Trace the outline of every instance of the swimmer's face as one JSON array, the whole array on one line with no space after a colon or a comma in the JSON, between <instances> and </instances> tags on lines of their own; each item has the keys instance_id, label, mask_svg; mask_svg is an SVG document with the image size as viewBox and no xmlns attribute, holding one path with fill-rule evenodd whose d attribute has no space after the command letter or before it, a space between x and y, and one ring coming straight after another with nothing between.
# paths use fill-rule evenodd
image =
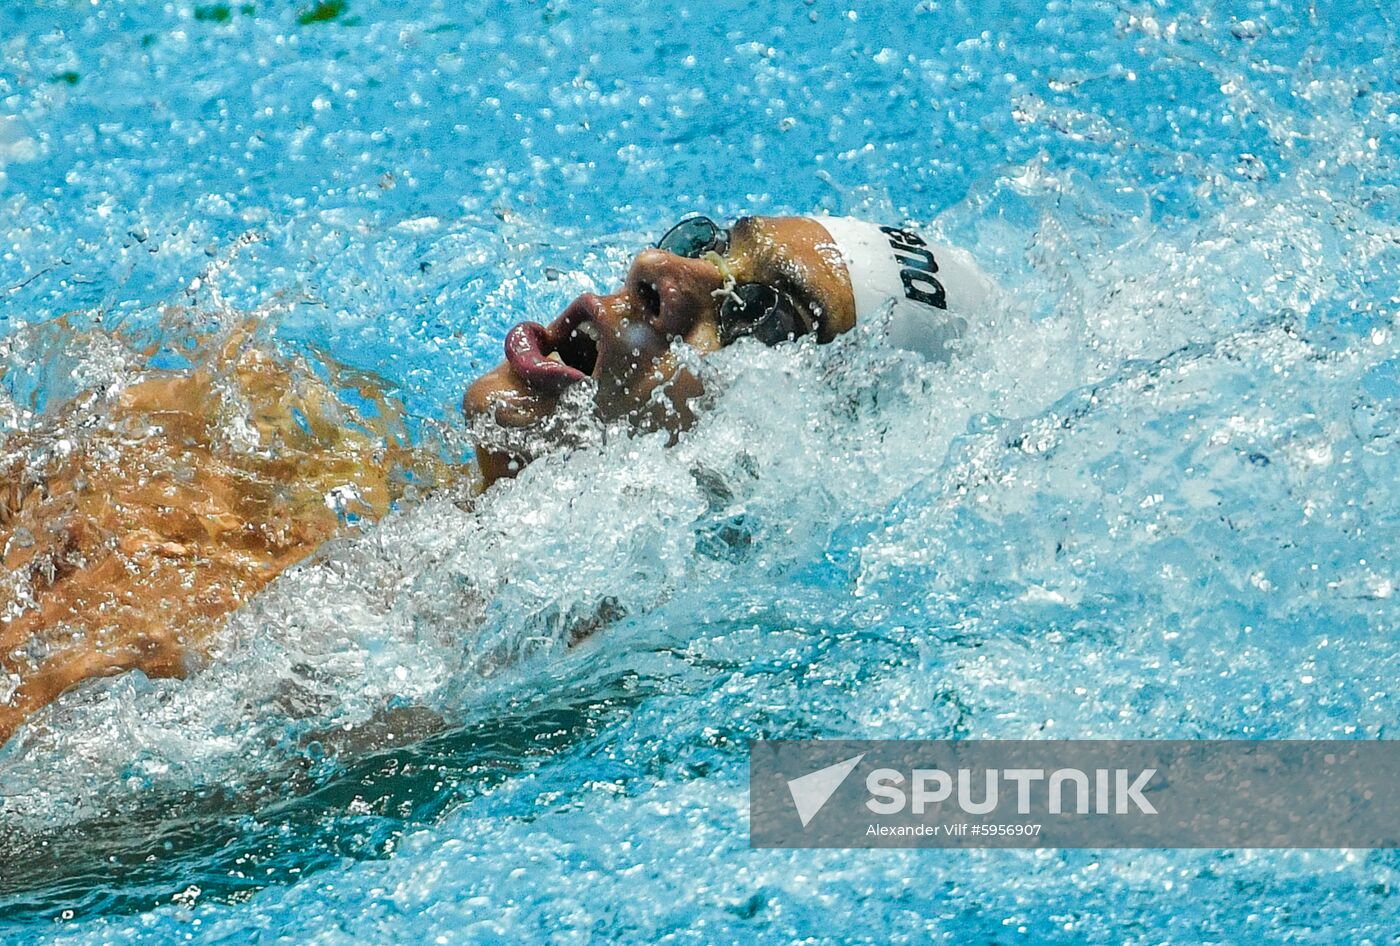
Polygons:
<instances>
[{"instance_id":1,"label":"swimmer's face","mask_svg":"<svg viewBox=\"0 0 1400 946\"><path fill-rule=\"evenodd\" d=\"M702 392L699 379L683 365L673 346L678 340L703 355L719 349L732 334L734 301L721 322L721 307L726 299L738 300L725 290L752 284L761 293L770 288L781 294L795 324L825 343L855 324L855 304L847 271L824 226L807 218L745 217L736 222L722 251L697 259L650 247L636 255L622 288L608 295L584 294L573 301L549 326L523 322L507 334L505 361L472 384L464 399L464 410L479 432L477 452L485 484L512 474L540 452L561 426L549 423L561 410L561 402L578 403L576 386L593 379L592 409L605 420L625 420L643 429L667 429L676 434L694 422L690 403Z\"/></svg>"}]
</instances>

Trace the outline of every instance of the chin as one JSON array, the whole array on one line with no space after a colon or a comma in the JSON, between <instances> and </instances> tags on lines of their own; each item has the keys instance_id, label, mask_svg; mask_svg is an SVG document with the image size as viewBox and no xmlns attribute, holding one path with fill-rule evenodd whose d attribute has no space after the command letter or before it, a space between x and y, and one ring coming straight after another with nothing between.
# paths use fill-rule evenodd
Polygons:
<instances>
[{"instance_id":1,"label":"chin","mask_svg":"<svg viewBox=\"0 0 1400 946\"><path fill-rule=\"evenodd\" d=\"M463 408L477 444L476 451L484 486L514 475L535 459L560 449L579 447L585 439L581 434L585 418L595 418L609 424L620 424L638 432L667 431L672 444L696 421L695 402L704 391L696 374L684 368L654 365L630 384L586 378L561 388L531 384L507 361L472 383L464 397ZM658 381L657 372L666 372Z\"/></svg>"}]
</instances>

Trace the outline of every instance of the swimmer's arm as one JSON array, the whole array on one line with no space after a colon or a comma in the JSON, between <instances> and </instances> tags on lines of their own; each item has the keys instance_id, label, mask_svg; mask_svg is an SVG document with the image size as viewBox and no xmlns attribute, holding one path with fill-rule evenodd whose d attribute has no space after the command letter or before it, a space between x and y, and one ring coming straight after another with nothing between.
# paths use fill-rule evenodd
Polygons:
<instances>
[{"instance_id":1,"label":"swimmer's arm","mask_svg":"<svg viewBox=\"0 0 1400 946\"><path fill-rule=\"evenodd\" d=\"M51 703L68 690L87 679L112 676L140 668L150 678L184 677L187 671L185 652L172 635L154 633L145 635L138 641L111 651L84 650L61 653L44 662L38 669L26 675L5 704L0 706L0 746L4 745L24 721Z\"/></svg>"}]
</instances>

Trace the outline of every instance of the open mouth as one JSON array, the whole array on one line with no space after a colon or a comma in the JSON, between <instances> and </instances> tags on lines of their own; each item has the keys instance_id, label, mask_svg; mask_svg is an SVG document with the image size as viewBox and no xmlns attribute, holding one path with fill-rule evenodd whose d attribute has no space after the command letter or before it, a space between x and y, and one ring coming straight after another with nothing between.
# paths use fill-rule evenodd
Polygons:
<instances>
[{"instance_id":1,"label":"open mouth","mask_svg":"<svg viewBox=\"0 0 1400 946\"><path fill-rule=\"evenodd\" d=\"M521 380L532 388L556 392L591 375L598 360L599 325L595 317L598 304L597 297L586 293L570 304L560 316L547 327L534 322L521 323L510 330L505 338L505 352L507 360Z\"/></svg>"}]
</instances>

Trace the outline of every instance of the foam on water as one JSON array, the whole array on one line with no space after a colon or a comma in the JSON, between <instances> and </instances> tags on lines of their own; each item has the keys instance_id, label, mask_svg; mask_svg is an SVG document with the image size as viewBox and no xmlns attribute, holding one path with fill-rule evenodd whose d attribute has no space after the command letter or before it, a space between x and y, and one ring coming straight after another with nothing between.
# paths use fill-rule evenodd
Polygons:
<instances>
[{"instance_id":1,"label":"foam on water","mask_svg":"<svg viewBox=\"0 0 1400 946\"><path fill-rule=\"evenodd\" d=\"M534 160L402 195L430 164L417 146L393 145L397 184L325 195L294 170L254 181L229 219L267 208L263 236L192 292L201 305L239 309L279 289L289 308L278 334L291 351L309 340L384 371L425 425L439 420L475 368L494 358L504 325L619 279L629 251L696 195L743 210L830 210L914 219L977 251L1006 292L947 367L880 347L868 327L829 346L734 347L704 362L710 409L679 445L601 428L466 511L446 495L426 498L288 574L232 619L219 659L185 682L119 677L74 692L0 755L7 936L65 942L282 939L289 942L623 940L1170 942L1383 940L1396 926L1396 859L1390 852L760 852L747 849L745 740L757 737L1390 737L1400 708L1396 555L1400 418L1394 38L1381 7L1305 15L1265 4L1244 19L1191 10L1073 5L1022 25L957 11L813 11L812 35L714 11L666 60L698 55L728 80L704 98L632 65L633 46L606 80L583 66L591 41L556 3L552 20L516 9L440 34L369 8L353 42L256 22L253 47L278 62L274 38L393 51L403 84L383 124L453 154L480 148L415 110L453 94L553 116L529 121ZM70 291L155 304L206 270L181 240L123 284ZM14 178L56 147L32 130L74 123L35 99L0 131L0 161ZM643 118L676 133L710 118L715 128L762 127L761 140L715 145L727 175L699 168L695 141L626 144ZM576 70L531 90L490 73L511 30ZM29 228L13 286L86 226L70 209L49 225L33 202L7 198ZM863 129L838 100L901 79L937 101L865 101L886 129ZM339 67L281 63L294 93L319 83L379 97ZM275 146L318 151L366 129L350 117L347 129L304 135L278 121L265 130ZM139 224L219 228L222 217L159 204ZM42 274L16 294L38 319L64 289ZM605 144L571 157L574 114L589 114ZM50 60L67 41L33 30L10 43ZM939 54L882 37L913 15L918 28ZM237 157L196 159L196 182L238 172ZM584 183L614 188L613 205L579 211ZM203 133L244 140L237 119L215 117ZM570 649L570 630L602 614L607 626ZM100 352L64 352L78 367L104 365ZM598 18L604 37L625 35L629 21ZM1102 25L1102 43L1069 27ZM97 226L99 254L120 253Z\"/></svg>"}]
</instances>

